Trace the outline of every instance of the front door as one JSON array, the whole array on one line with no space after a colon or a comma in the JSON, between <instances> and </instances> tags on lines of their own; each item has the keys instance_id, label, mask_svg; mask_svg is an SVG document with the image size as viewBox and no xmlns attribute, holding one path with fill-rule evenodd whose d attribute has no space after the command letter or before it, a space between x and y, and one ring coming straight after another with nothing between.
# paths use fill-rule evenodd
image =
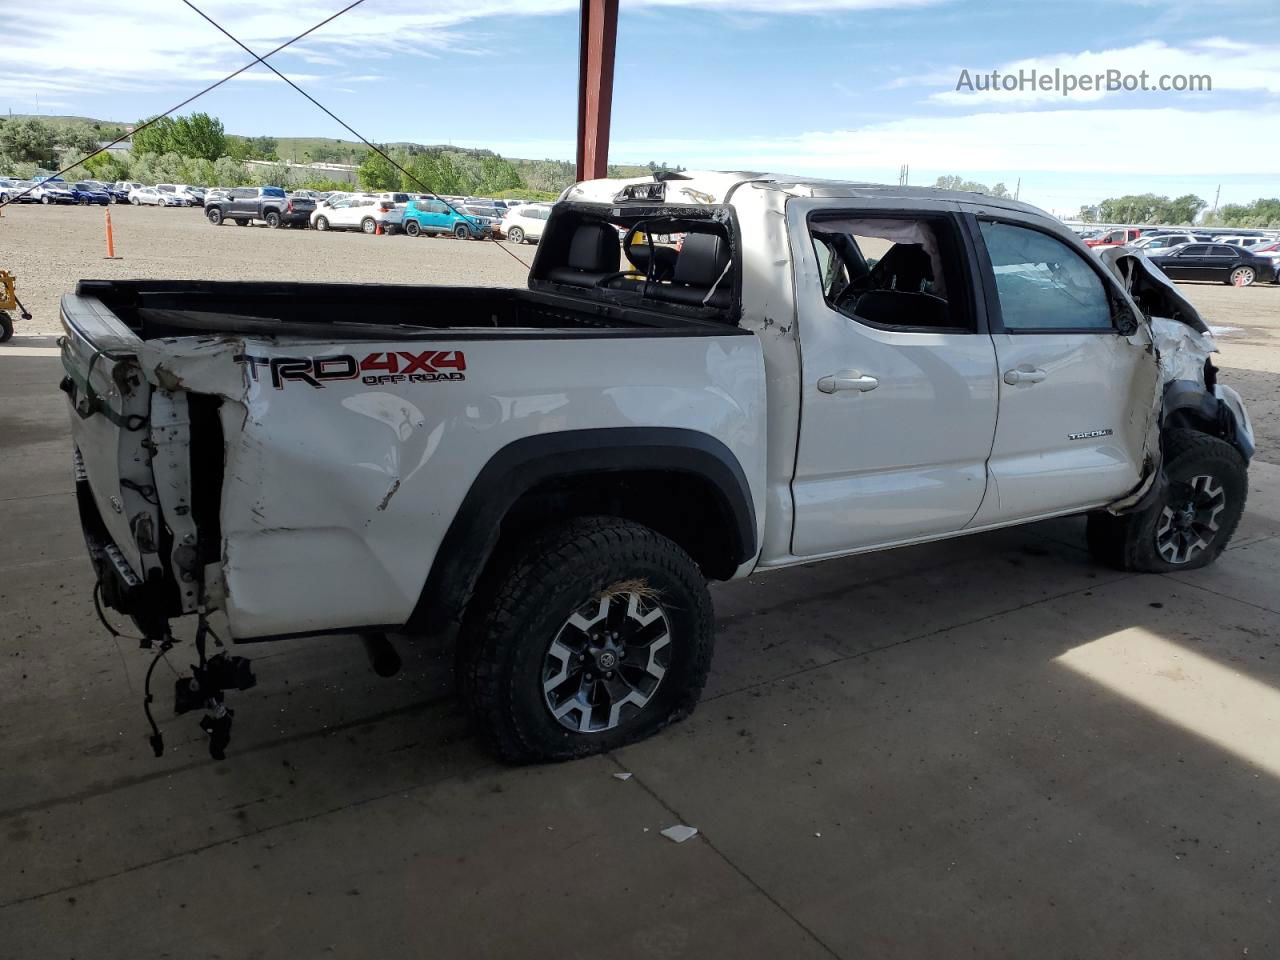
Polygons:
<instances>
[{"instance_id":1,"label":"front door","mask_svg":"<svg viewBox=\"0 0 1280 960\"><path fill-rule=\"evenodd\" d=\"M996 368L992 339L986 334L958 216L945 204L926 215L863 208L847 209L795 199L786 208L795 268L797 318L801 349L801 425L792 489L795 512L791 553L805 558L961 531L979 508L986 486L985 469L996 422Z\"/></svg>"},{"instance_id":2,"label":"front door","mask_svg":"<svg viewBox=\"0 0 1280 960\"><path fill-rule=\"evenodd\" d=\"M999 367L999 416L990 462L990 487L974 527L1101 505L1129 493L1142 479L1147 431L1159 371L1144 330L1124 335L1116 303L1123 302L1118 290L1099 264L1050 233L1026 225L983 218L978 223L989 297L995 297L988 310Z\"/></svg>"}]
</instances>

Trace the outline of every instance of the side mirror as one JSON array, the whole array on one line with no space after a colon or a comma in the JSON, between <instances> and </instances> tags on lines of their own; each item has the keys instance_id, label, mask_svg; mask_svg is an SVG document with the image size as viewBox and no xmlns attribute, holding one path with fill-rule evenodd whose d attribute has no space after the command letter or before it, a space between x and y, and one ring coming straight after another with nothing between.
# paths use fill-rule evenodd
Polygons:
<instances>
[{"instance_id":1,"label":"side mirror","mask_svg":"<svg viewBox=\"0 0 1280 960\"><path fill-rule=\"evenodd\" d=\"M1116 304L1113 310L1113 322L1119 334L1123 336L1131 336L1138 330L1138 320L1129 305L1121 302Z\"/></svg>"}]
</instances>

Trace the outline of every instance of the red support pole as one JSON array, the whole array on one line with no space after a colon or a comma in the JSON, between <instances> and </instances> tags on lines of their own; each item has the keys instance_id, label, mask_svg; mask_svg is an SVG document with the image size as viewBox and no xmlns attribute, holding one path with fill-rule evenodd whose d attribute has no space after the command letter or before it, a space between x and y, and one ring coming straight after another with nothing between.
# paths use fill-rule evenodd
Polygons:
<instances>
[{"instance_id":1,"label":"red support pole","mask_svg":"<svg viewBox=\"0 0 1280 960\"><path fill-rule=\"evenodd\" d=\"M581 0L580 15L580 58L576 173L578 180L606 178L607 169L619 0Z\"/></svg>"}]
</instances>

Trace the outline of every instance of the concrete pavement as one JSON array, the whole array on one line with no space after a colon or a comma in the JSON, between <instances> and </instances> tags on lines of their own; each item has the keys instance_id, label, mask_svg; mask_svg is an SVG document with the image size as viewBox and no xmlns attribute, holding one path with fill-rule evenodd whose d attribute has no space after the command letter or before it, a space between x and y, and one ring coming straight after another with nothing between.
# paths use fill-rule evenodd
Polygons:
<instances>
[{"instance_id":1,"label":"concrete pavement","mask_svg":"<svg viewBox=\"0 0 1280 960\"><path fill-rule=\"evenodd\" d=\"M392 681L374 677L355 638L289 641L243 651L254 658L259 688L229 698L238 711L230 759L212 764L193 717L168 718L169 673L158 688L169 752L152 758L140 704L146 655L98 626L74 507L58 361L33 353L0 355L0 940L0 957L597 957L1259 957L1280 956L1280 591L1280 466L1255 463L1249 508L1236 543L1213 570L1166 577L1128 575L1094 567L1084 550L1081 522L1067 520L794 570L716 588L719 649L706 699L693 718L655 739L606 757L542 768L504 769L478 750L451 694L449 650L401 641L405 670ZM677 822L699 827L698 837L677 846L658 832Z\"/></svg>"}]
</instances>

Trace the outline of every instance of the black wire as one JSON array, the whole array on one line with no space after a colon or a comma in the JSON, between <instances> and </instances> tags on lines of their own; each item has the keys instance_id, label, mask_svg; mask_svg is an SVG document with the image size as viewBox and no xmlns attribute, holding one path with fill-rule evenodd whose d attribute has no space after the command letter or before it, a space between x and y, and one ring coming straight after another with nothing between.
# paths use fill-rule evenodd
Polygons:
<instances>
[{"instance_id":1,"label":"black wire","mask_svg":"<svg viewBox=\"0 0 1280 960\"><path fill-rule=\"evenodd\" d=\"M366 1L354 0L345 7L305 31L260 57L256 55L254 60L169 109L138 126L131 132L126 133L52 175L52 179L58 177L95 156L102 153L192 102L198 98L224 84L259 63L265 63L265 60L331 22L338 17ZM40 184L33 184L30 188L0 203L0 208L15 202L33 191Z\"/></svg>"},{"instance_id":2,"label":"black wire","mask_svg":"<svg viewBox=\"0 0 1280 960\"><path fill-rule=\"evenodd\" d=\"M108 621L103 610L100 602L101 584L101 580L97 580L95 584L92 595L93 601L97 615L103 625L113 638L120 638L141 641L144 638L128 635L120 632Z\"/></svg>"},{"instance_id":3,"label":"black wire","mask_svg":"<svg viewBox=\"0 0 1280 960\"><path fill-rule=\"evenodd\" d=\"M256 62L260 62L315 106L389 163L404 176L418 184L424 193L445 205L451 211L459 216L463 216L453 205L439 196L418 178L394 160L386 153L313 97L263 58L257 58ZM182 2L242 49L255 57L254 51L238 39L211 17L189 0L182 0ZM527 269L531 266L506 247L499 244L498 247Z\"/></svg>"}]
</instances>

